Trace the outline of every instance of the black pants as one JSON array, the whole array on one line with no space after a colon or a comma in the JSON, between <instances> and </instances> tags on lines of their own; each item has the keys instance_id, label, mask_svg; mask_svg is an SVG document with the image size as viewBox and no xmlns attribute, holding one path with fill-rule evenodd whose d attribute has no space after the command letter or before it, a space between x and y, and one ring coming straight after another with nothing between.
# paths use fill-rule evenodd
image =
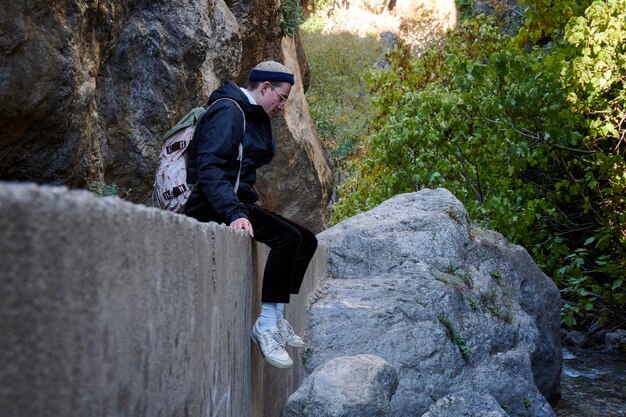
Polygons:
<instances>
[{"instance_id":1,"label":"black pants","mask_svg":"<svg viewBox=\"0 0 626 417\"><path fill-rule=\"evenodd\" d=\"M288 303L290 299L290 294L298 294L307 268L317 248L317 240L314 234L305 228L279 215L272 213L257 206L249 205L249 220L253 227L254 239L265 244L271 249L267 261L264 272L261 301L275 303Z\"/></svg>"}]
</instances>

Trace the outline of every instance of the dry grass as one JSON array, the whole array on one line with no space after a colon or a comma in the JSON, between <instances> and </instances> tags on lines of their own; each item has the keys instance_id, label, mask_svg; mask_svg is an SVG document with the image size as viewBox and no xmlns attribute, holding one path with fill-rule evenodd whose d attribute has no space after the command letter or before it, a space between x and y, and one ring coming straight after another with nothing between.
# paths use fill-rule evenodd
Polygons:
<instances>
[{"instance_id":1,"label":"dry grass","mask_svg":"<svg viewBox=\"0 0 626 417\"><path fill-rule=\"evenodd\" d=\"M394 10L384 10L380 13L375 13L352 3L349 8L337 7L317 11L317 15L325 22L321 31L325 34L334 34L347 32L362 37L373 35L378 36L384 32L390 32L405 40L417 51L440 41L447 30L455 27L457 23L457 13L454 0L433 0L407 1L398 1L397 6Z\"/></svg>"}]
</instances>

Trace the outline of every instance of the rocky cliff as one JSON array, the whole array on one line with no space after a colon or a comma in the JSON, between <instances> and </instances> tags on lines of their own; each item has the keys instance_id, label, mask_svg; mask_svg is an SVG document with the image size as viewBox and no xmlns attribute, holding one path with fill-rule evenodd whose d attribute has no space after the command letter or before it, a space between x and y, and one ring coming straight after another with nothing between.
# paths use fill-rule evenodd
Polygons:
<instances>
[{"instance_id":1,"label":"rocky cliff","mask_svg":"<svg viewBox=\"0 0 626 417\"><path fill-rule=\"evenodd\" d=\"M216 0L184 1L103 0L99 1L60 0L54 1L35 0L27 2L2 2L0 8L0 180L24 180L80 187L96 182L118 185L124 197L136 202L148 203L162 135L189 109L205 102L210 92L222 82L230 80L242 83L253 65L262 60L273 59L285 62L297 73L297 84L283 119L276 122L275 135L278 140L277 163L260 174L259 188L264 204L318 231L324 228L332 178L323 150L313 128L303 95L309 71L297 39L282 36L278 28L278 3L273 0L231 1Z\"/></svg>"}]
</instances>

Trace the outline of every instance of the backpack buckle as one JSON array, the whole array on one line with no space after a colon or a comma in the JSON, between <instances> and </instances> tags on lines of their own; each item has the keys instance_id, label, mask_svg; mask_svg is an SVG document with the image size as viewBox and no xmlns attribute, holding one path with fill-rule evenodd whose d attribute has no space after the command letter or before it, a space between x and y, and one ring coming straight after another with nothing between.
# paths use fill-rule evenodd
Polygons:
<instances>
[{"instance_id":1,"label":"backpack buckle","mask_svg":"<svg viewBox=\"0 0 626 417\"><path fill-rule=\"evenodd\" d=\"M189 191L189 187L185 184L180 184L182 185L177 186L170 190L168 190L162 193L163 198L166 200L170 200L174 198L176 198L181 195L188 191Z\"/></svg>"},{"instance_id":2,"label":"backpack buckle","mask_svg":"<svg viewBox=\"0 0 626 417\"><path fill-rule=\"evenodd\" d=\"M166 147L166 150L167 154L171 154L179 150L181 150L186 148L186 144L185 141L178 141Z\"/></svg>"}]
</instances>

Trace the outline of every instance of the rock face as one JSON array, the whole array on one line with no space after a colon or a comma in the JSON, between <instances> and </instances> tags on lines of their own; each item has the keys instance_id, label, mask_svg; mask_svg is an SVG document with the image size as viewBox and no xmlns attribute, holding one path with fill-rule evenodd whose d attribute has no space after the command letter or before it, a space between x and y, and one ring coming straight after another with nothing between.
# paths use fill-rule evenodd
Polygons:
<instances>
[{"instance_id":1,"label":"rock face","mask_svg":"<svg viewBox=\"0 0 626 417\"><path fill-rule=\"evenodd\" d=\"M119 185L123 197L135 202L148 203L163 133L191 108L204 103L210 92L225 80L245 80L250 69L259 61L273 59L293 63L299 82L298 94L303 95L301 68L306 69L306 61L292 38L283 38L278 31L278 3L272 0L246 1L201 0L192 2L180 0L157 1L123 0L84 1L72 0L50 1L37 0L26 2L2 2L0 9L0 180L24 180L81 187L96 181ZM297 119L297 125L311 124L303 97L296 97L275 132L284 142L296 144L277 149L278 155L299 153L301 161L298 165L302 175L285 174L292 166L275 166L270 169L286 182L297 179L300 192L284 197L275 189L261 190L275 211L287 210L293 218L318 231L323 228L333 179L313 128L294 134L289 130L295 123L284 123L288 119ZM305 194L307 199L317 198L317 204L294 213L290 205L293 199Z\"/></svg>"},{"instance_id":2,"label":"rock face","mask_svg":"<svg viewBox=\"0 0 626 417\"><path fill-rule=\"evenodd\" d=\"M429 408L428 412L422 415L422 417L473 417L477 415L476 410L480 410L479 417L510 417L490 395L480 395L470 392L463 392L456 394L451 394L439 400Z\"/></svg>"},{"instance_id":3,"label":"rock face","mask_svg":"<svg viewBox=\"0 0 626 417\"><path fill-rule=\"evenodd\" d=\"M559 332L561 299L556 286L539 269L522 247L511 245L499 234L473 227L462 204L448 190L438 189L396 196L372 210L349 219L318 235L319 241L328 248L330 276L321 284L309 310L309 323L306 333L308 347L303 356L305 367L309 372L329 360L344 355L369 354L380 356L396 368L399 378L399 387L391 402L391 415L395 417L423 415L438 399L463 391L490 396L511 416L549 417L555 415L545 399L558 393L561 367L561 350Z\"/></svg>"},{"instance_id":4,"label":"rock face","mask_svg":"<svg viewBox=\"0 0 626 417\"><path fill-rule=\"evenodd\" d=\"M356 355L332 359L316 368L305 380L298 390L290 397L282 417L358 417L362 416L379 417L389 416L390 400L397 388L398 380L396 371L391 365L381 358L373 355Z\"/></svg>"}]
</instances>

